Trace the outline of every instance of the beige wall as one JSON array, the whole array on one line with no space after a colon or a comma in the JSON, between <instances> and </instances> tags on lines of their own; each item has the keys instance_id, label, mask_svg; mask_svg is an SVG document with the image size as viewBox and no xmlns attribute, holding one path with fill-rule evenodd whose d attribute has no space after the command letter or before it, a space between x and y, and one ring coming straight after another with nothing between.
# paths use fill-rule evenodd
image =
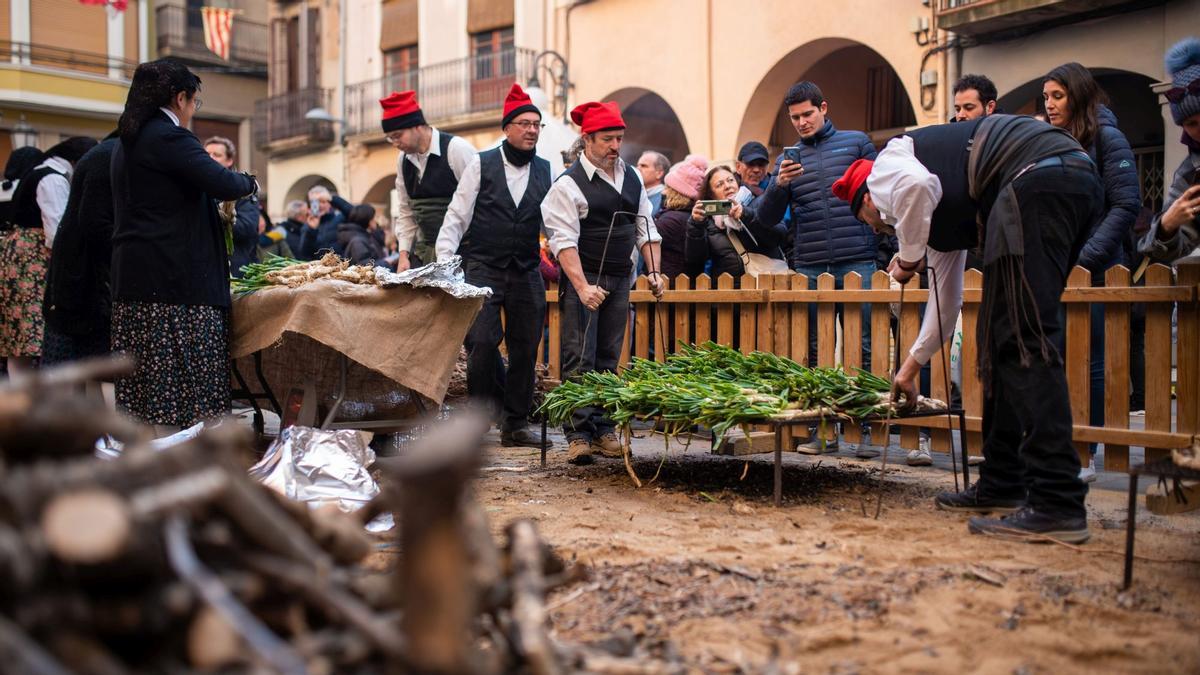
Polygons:
<instances>
[{"instance_id":1,"label":"beige wall","mask_svg":"<svg viewBox=\"0 0 1200 675\"><path fill-rule=\"evenodd\" d=\"M469 43L466 31L468 4L465 0L420 0L418 14L419 31L418 56L421 67L465 57L469 55Z\"/></svg>"}]
</instances>

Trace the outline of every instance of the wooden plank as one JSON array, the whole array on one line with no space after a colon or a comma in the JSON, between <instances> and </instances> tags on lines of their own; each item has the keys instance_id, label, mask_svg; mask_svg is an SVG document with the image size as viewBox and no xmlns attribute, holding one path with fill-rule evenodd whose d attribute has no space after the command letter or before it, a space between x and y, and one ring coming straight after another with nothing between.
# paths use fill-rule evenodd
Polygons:
<instances>
[{"instance_id":1,"label":"wooden plank","mask_svg":"<svg viewBox=\"0 0 1200 675\"><path fill-rule=\"evenodd\" d=\"M757 306L756 317L756 323L757 331L755 341L755 349L772 353L774 347L772 332L774 326L773 303L766 302ZM773 275L761 275L757 280L758 288L769 291L774 287L775 279Z\"/></svg>"},{"instance_id":2,"label":"wooden plank","mask_svg":"<svg viewBox=\"0 0 1200 675\"><path fill-rule=\"evenodd\" d=\"M786 303L775 303L773 311L774 322L773 329L773 344L772 349L774 353L787 358L791 357L790 329L791 317L790 305ZM775 275L772 288L789 288L791 281L791 273Z\"/></svg>"},{"instance_id":3,"label":"wooden plank","mask_svg":"<svg viewBox=\"0 0 1200 675\"><path fill-rule=\"evenodd\" d=\"M1150 431L1130 429L1114 429L1084 425L1077 425L1072 428L1075 441L1085 442L1111 442L1129 445L1172 448L1190 446L1194 439L1193 435L1176 432ZM948 420L945 414L933 417L893 419L891 423L904 427L957 428L957 416L953 416ZM982 418L977 416L968 416L966 420L968 430L978 432L982 429Z\"/></svg>"},{"instance_id":4,"label":"wooden plank","mask_svg":"<svg viewBox=\"0 0 1200 675\"><path fill-rule=\"evenodd\" d=\"M963 338L961 356L961 384L960 389L963 407L968 415L981 416L983 412L983 391L978 369L978 350L977 337L980 302L964 303L962 316ZM969 453L973 455L982 455L983 439L982 434L976 431L970 431L967 436ZM978 270L967 270L964 275L964 288L981 289L983 281L982 273Z\"/></svg>"},{"instance_id":5,"label":"wooden plank","mask_svg":"<svg viewBox=\"0 0 1200 675\"><path fill-rule=\"evenodd\" d=\"M733 305L728 302L721 302L717 310L717 343L732 347L734 343L733 334ZM719 276L717 280L717 288L723 290L733 289L734 279L729 274L725 273Z\"/></svg>"},{"instance_id":6,"label":"wooden plank","mask_svg":"<svg viewBox=\"0 0 1200 675\"><path fill-rule=\"evenodd\" d=\"M735 288L731 286L727 289L721 289L718 282L718 290L666 290L661 300L669 303L680 302L694 303L707 302L712 303L725 302L738 303L742 302L755 303L767 302L767 298L763 291L753 288ZM635 289L630 294L630 302L650 302L654 300L654 295L647 289Z\"/></svg>"},{"instance_id":7,"label":"wooden plank","mask_svg":"<svg viewBox=\"0 0 1200 675\"><path fill-rule=\"evenodd\" d=\"M1073 420L1075 425L1086 425L1089 421L1090 399L1090 307L1085 304L1066 305L1066 343L1065 368ZM1087 270L1077 266L1071 272L1067 280L1067 288L1081 288L1090 286L1091 276ZM1088 464L1090 458L1087 443L1076 442L1076 449L1084 466Z\"/></svg>"},{"instance_id":8,"label":"wooden plank","mask_svg":"<svg viewBox=\"0 0 1200 675\"><path fill-rule=\"evenodd\" d=\"M1146 286L1126 289L1088 288L1066 289L1061 297L1063 303L1078 303L1113 302L1120 303L1151 302L1187 302L1197 297L1197 289L1179 286L1156 287ZM772 291L772 300L778 302L820 302L825 301L848 302L899 302L899 290L871 288L852 292L842 290L829 291L801 289L779 290ZM928 302L928 289L909 290L905 289L905 301ZM964 302L982 302L981 290L964 289Z\"/></svg>"},{"instance_id":9,"label":"wooden plank","mask_svg":"<svg viewBox=\"0 0 1200 675\"><path fill-rule=\"evenodd\" d=\"M549 339L548 343L549 353L549 374L552 379L561 380L561 305L558 301L558 284L553 282L547 292L548 300L547 309L549 316Z\"/></svg>"},{"instance_id":10,"label":"wooden plank","mask_svg":"<svg viewBox=\"0 0 1200 675\"><path fill-rule=\"evenodd\" d=\"M1177 312L1177 430L1181 433L1196 435L1200 433L1200 302L1192 301L1179 304ZM1177 265L1178 284L1194 288L1200 283L1200 264L1193 263Z\"/></svg>"},{"instance_id":11,"label":"wooden plank","mask_svg":"<svg viewBox=\"0 0 1200 675\"><path fill-rule=\"evenodd\" d=\"M822 302L817 308L817 333L818 337L817 356L817 365L824 367L832 367L835 363L836 324L835 307L832 302ZM817 279L818 289L832 291L836 283L835 277L828 273L823 273Z\"/></svg>"},{"instance_id":12,"label":"wooden plank","mask_svg":"<svg viewBox=\"0 0 1200 675\"><path fill-rule=\"evenodd\" d=\"M1130 305L1125 303L1107 303L1105 307L1105 403L1105 426L1112 429L1129 428L1129 401L1130 365L1129 361ZM1129 447L1105 440L1104 469L1112 471L1127 471L1129 466ZM1105 284L1108 289L1128 288L1130 283L1130 272L1127 267L1118 265L1108 269L1105 274Z\"/></svg>"},{"instance_id":13,"label":"wooden plank","mask_svg":"<svg viewBox=\"0 0 1200 675\"><path fill-rule=\"evenodd\" d=\"M738 304L739 325L738 349L745 354L754 350L756 339L756 326L757 304L743 302ZM756 288L756 279L749 275L743 275L739 280L742 288Z\"/></svg>"},{"instance_id":14,"label":"wooden plank","mask_svg":"<svg viewBox=\"0 0 1200 675\"><path fill-rule=\"evenodd\" d=\"M678 303L673 306L672 311L674 315L674 331L671 342L671 353L679 353L679 343L692 344L691 329L693 324L692 305L688 303ZM685 290L690 288L691 279L683 274L679 274L675 280L674 285L676 289Z\"/></svg>"},{"instance_id":15,"label":"wooden plank","mask_svg":"<svg viewBox=\"0 0 1200 675\"><path fill-rule=\"evenodd\" d=\"M650 358L650 334L651 326L649 302L632 303L635 309L635 338L634 355L640 358ZM636 288L643 289L648 287L648 280L644 277L639 277L636 282Z\"/></svg>"},{"instance_id":16,"label":"wooden plank","mask_svg":"<svg viewBox=\"0 0 1200 675\"><path fill-rule=\"evenodd\" d=\"M711 306L707 303L699 303L695 305L694 318L694 333L693 337L695 344L701 344L713 339ZM700 290L708 290L711 286L711 278L706 274L700 274L695 281L695 289Z\"/></svg>"},{"instance_id":17,"label":"wooden plank","mask_svg":"<svg viewBox=\"0 0 1200 675\"><path fill-rule=\"evenodd\" d=\"M790 306L791 318L790 334L792 359L802 365L808 365L808 358L809 340L808 336L809 326L809 316L807 302L787 301ZM807 289L809 282L807 276L802 274L796 274L791 277L791 288L796 289Z\"/></svg>"},{"instance_id":18,"label":"wooden plank","mask_svg":"<svg viewBox=\"0 0 1200 675\"><path fill-rule=\"evenodd\" d=\"M892 344L891 317L889 304L881 302L873 302L871 318L872 350L870 368L871 372L890 381L893 371L890 367L891 355L893 351ZM872 424L872 438L875 445L886 447L890 444L890 436L882 423ZM890 276L884 271L876 271L872 278L872 289L888 289Z\"/></svg>"},{"instance_id":19,"label":"wooden plank","mask_svg":"<svg viewBox=\"0 0 1200 675\"><path fill-rule=\"evenodd\" d=\"M909 351L915 342L920 330L920 321L919 304L910 300L912 296L911 292L920 288L920 277L914 276L905 285L905 298L900 308L899 329L899 342L900 346L898 358L900 362L896 364L897 370L908 357ZM901 429L901 447L910 450L918 448L919 440L918 428L906 426Z\"/></svg>"},{"instance_id":20,"label":"wooden plank","mask_svg":"<svg viewBox=\"0 0 1200 675\"><path fill-rule=\"evenodd\" d=\"M1148 303L1146 311L1145 360L1146 371L1145 380L1145 407L1144 428L1151 431L1171 431L1172 415L1171 393L1172 363L1172 328L1171 323L1174 306L1170 303ZM1149 266L1146 272L1146 284L1151 285L1166 285L1172 283L1172 269L1160 264ZM1165 450L1147 447L1146 452L1146 461L1158 460L1169 453Z\"/></svg>"},{"instance_id":21,"label":"wooden plank","mask_svg":"<svg viewBox=\"0 0 1200 675\"><path fill-rule=\"evenodd\" d=\"M848 303L844 305L842 341L843 353L841 361L844 369L847 373L854 374L862 365L862 337L863 333L862 318L862 305L858 303ZM862 440L861 425L847 422L843 427L843 436L848 442L857 443ZM854 291L862 288L863 280L857 272L851 272L843 277L843 288L849 291Z\"/></svg>"},{"instance_id":22,"label":"wooden plank","mask_svg":"<svg viewBox=\"0 0 1200 675\"><path fill-rule=\"evenodd\" d=\"M651 324L651 332L654 344L653 355L656 362L664 362L669 349L669 332L672 326L670 312L671 305L659 298L654 298L651 292L651 299L644 305L649 309Z\"/></svg>"}]
</instances>

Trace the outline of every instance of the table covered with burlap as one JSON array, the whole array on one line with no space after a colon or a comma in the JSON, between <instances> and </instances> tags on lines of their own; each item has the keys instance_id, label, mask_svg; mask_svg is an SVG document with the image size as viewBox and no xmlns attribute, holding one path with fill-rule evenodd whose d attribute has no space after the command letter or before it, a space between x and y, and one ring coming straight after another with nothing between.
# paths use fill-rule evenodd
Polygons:
<instances>
[{"instance_id":1,"label":"table covered with burlap","mask_svg":"<svg viewBox=\"0 0 1200 675\"><path fill-rule=\"evenodd\" d=\"M394 287L386 288L325 279L292 288L276 286L233 298L230 351L242 374L249 378L254 371L252 354L262 351L264 377L280 402L311 380L324 404L331 402L339 386L340 353L350 359L346 385L348 403L343 406L343 419L371 419L385 412L392 413L409 403L408 388L438 404L443 401L460 347L482 303L482 298L457 298L437 288Z\"/></svg>"}]
</instances>

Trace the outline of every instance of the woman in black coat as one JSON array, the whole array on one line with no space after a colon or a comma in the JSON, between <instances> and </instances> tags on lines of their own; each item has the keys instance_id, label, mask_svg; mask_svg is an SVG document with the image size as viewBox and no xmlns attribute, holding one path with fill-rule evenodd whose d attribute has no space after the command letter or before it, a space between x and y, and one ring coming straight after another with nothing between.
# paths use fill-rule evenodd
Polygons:
<instances>
[{"instance_id":1,"label":"woman in black coat","mask_svg":"<svg viewBox=\"0 0 1200 675\"><path fill-rule=\"evenodd\" d=\"M141 64L135 71L123 114L118 123L120 142L114 149L112 184L115 216L111 273L113 301L112 348L137 357L136 373L116 382L117 405L142 421L164 427L163 432L229 413L228 337L230 328L229 251L230 230L218 216L215 201L232 201L258 192L254 178L230 171L212 159L188 127L198 105L199 78L177 61L161 60Z\"/></svg>"},{"instance_id":2,"label":"woman in black coat","mask_svg":"<svg viewBox=\"0 0 1200 675\"><path fill-rule=\"evenodd\" d=\"M686 244L686 265L689 271L703 269L707 261L711 259L712 265L709 275L714 279L725 272L736 278L745 274L744 262L734 243L735 237L746 253L757 253L779 260L785 260L780 246L786 237L786 226L781 222L770 225L761 224L752 209L746 209L736 198L739 188L736 174L727 166L715 166L707 171L701 191L701 200L729 200L733 202L729 216L706 216L699 201L692 209Z\"/></svg>"},{"instance_id":3,"label":"woman in black coat","mask_svg":"<svg viewBox=\"0 0 1200 675\"><path fill-rule=\"evenodd\" d=\"M347 220L340 223L337 230L337 243L344 252L344 257L355 265L363 265L384 264L385 250L370 228L376 214L374 207L368 204L358 204L351 209Z\"/></svg>"}]
</instances>

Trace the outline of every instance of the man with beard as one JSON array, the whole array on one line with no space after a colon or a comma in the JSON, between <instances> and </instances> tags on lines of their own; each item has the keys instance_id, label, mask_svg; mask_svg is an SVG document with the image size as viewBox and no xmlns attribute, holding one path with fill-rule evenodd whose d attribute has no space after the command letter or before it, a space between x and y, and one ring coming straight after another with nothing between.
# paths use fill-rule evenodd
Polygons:
<instances>
[{"instance_id":1,"label":"man with beard","mask_svg":"<svg viewBox=\"0 0 1200 675\"><path fill-rule=\"evenodd\" d=\"M580 128L584 148L577 161L555 181L542 204L542 215L550 237L550 245L568 282L560 284L562 374L565 378L591 371L616 371L629 316L629 280L632 269L631 255L635 246L641 250L654 296L661 296L667 281L661 273L660 237L654 227L649 199L635 169L618 157L626 126L615 102L587 102L572 109L571 118ZM577 464L591 463L593 449L606 456L622 456L622 446L615 433L615 424L598 407L578 408L563 429L569 442L568 461Z\"/></svg>"},{"instance_id":2,"label":"man with beard","mask_svg":"<svg viewBox=\"0 0 1200 675\"><path fill-rule=\"evenodd\" d=\"M383 111L381 123L387 142L401 151L398 161L396 182L397 208L393 223L399 251L397 271L403 271L413 267L435 261L435 245L450 201L467 166L476 154L475 149L464 139L439 130L427 124L413 91L395 92L380 100ZM410 251L417 260L410 260Z\"/></svg>"},{"instance_id":3,"label":"man with beard","mask_svg":"<svg viewBox=\"0 0 1200 675\"><path fill-rule=\"evenodd\" d=\"M466 338L468 354L467 379L469 397L501 411L501 443L506 446L534 446L541 440L526 427L532 405L536 354L544 320L545 294L539 271L539 237L543 222L540 206L551 185L550 163L536 156L536 144L542 128L541 114L518 84L513 84L504 104L501 126L505 138L499 147L478 154L465 168L448 208L435 246L439 262L457 254L463 256L466 282L492 288L493 294L486 300ZM507 373L500 366L499 342L504 339L509 359ZM505 323L500 322L503 308Z\"/></svg>"}]
</instances>

